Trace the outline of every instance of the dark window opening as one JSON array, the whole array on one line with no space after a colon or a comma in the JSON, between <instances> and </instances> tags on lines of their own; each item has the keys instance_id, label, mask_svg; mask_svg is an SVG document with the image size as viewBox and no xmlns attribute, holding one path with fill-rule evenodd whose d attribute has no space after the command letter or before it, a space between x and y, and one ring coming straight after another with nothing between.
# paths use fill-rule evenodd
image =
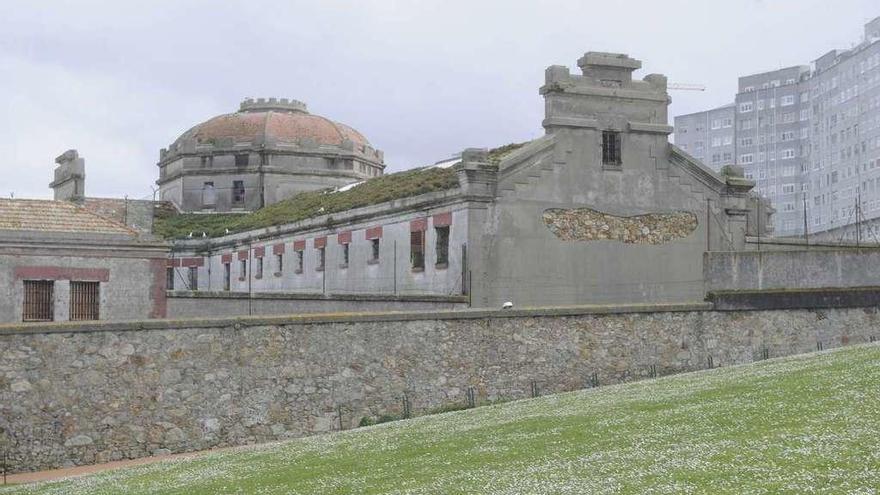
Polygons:
<instances>
[{"instance_id":1,"label":"dark window opening","mask_svg":"<svg viewBox=\"0 0 880 495\"><path fill-rule=\"evenodd\" d=\"M174 290L175 269L169 266L166 270L166 290Z\"/></svg>"},{"instance_id":2,"label":"dark window opening","mask_svg":"<svg viewBox=\"0 0 880 495\"><path fill-rule=\"evenodd\" d=\"M349 264L349 243L345 243L341 245L342 247L342 261L340 267L343 268L347 268Z\"/></svg>"},{"instance_id":3,"label":"dark window opening","mask_svg":"<svg viewBox=\"0 0 880 495\"><path fill-rule=\"evenodd\" d=\"M235 165L240 167L247 166L249 163L249 155L245 154L239 154L235 155Z\"/></svg>"},{"instance_id":4,"label":"dark window opening","mask_svg":"<svg viewBox=\"0 0 880 495\"><path fill-rule=\"evenodd\" d=\"M325 267L325 258L326 252L324 247L320 247L322 248L317 248L317 253L318 257L316 269L318 271L323 271Z\"/></svg>"},{"instance_id":5,"label":"dark window opening","mask_svg":"<svg viewBox=\"0 0 880 495\"><path fill-rule=\"evenodd\" d=\"M240 180L235 180L237 181L233 181L232 196L232 202L233 206L242 206L245 202L245 192L244 181Z\"/></svg>"},{"instance_id":6,"label":"dark window opening","mask_svg":"<svg viewBox=\"0 0 880 495\"><path fill-rule=\"evenodd\" d=\"M448 226L434 228L436 238L435 242L436 262L437 267L444 268L448 266L449 233L450 231Z\"/></svg>"},{"instance_id":7,"label":"dark window opening","mask_svg":"<svg viewBox=\"0 0 880 495\"><path fill-rule=\"evenodd\" d=\"M379 262L380 250L380 246L379 239L371 239L371 257L368 261L369 263L374 264Z\"/></svg>"},{"instance_id":8,"label":"dark window opening","mask_svg":"<svg viewBox=\"0 0 880 495\"><path fill-rule=\"evenodd\" d=\"M277 254L276 257L276 274L279 275L283 273L283 254Z\"/></svg>"},{"instance_id":9,"label":"dark window opening","mask_svg":"<svg viewBox=\"0 0 880 495\"><path fill-rule=\"evenodd\" d=\"M198 267L192 266L194 267L189 267L189 289L193 291L198 290Z\"/></svg>"},{"instance_id":10,"label":"dark window opening","mask_svg":"<svg viewBox=\"0 0 880 495\"><path fill-rule=\"evenodd\" d=\"M303 272L304 262L304 252L302 251L296 251L296 268L295 272L297 273L301 273Z\"/></svg>"},{"instance_id":11,"label":"dark window opening","mask_svg":"<svg viewBox=\"0 0 880 495\"><path fill-rule=\"evenodd\" d=\"M619 132L611 131L603 131L602 136L602 157L604 165L619 165L622 163L621 156L621 136Z\"/></svg>"},{"instance_id":12,"label":"dark window opening","mask_svg":"<svg viewBox=\"0 0 880 495\"><path fill-rule=\"evenodd\" d=\"M425 231L413 231L411 234L410 250L411 258L411 265L412 269L417 271L424 270L425 262Z\"/></svg>"},{"instance_id":13,"label":"dark window opening","mask_svg":"<svg viewBox=\"0 0 880 495\"><path fill-rule=\"evenodd\" d=\"M261 257L257 257L256 259L255 278L260 280L263 276L263 258Z\"/></svg>"},{"instance_id":14,"label":"dark window opening","mask_svg":"<svg viewBox=\"0 0 880 495\"><path fill-rule=\"evenodd\" d=\"M202 200L204 206L214 206L216 202L216 195L214 186L214 182L204 182L202 190Z\"/></svg>"},{"instance_id":15,"label":"dark window opening","mask_svg":"<svg viewBox=\"0 0 880 495\"><path fill-rule=\"evenodd\" d=\"M224 263L224 268L223 291L230 291L231 285L231 263Z\"/></svg>"},{"instance_id":16,"label":"dark window opening","mask_svg":"<svg viewBox=\"0 0 880 495\"><path fill-rule=\"evenodd\" d=\"M70 315L69 317L71 321L82 321L99 320L99 315L100 297L99 282L88 282L70 281Z\"/></svg>"},{"instance_id":17,"label":"dark window opening","mask_svg":"<svg viewBox=\"0 0 880 495\"><path fill-rule=\"evenodd\" d=\"M32 280L23 281L24 288L23 311L23 321L27 322L42 321L53 321L54 317L54 281Z\"/></svg>"},{"instance_id":18,"label":"dark window opening","mask_svg":"<svg viewBox=\"0 0 880 495\"><path fill-rule=\"evenodd\" d=\"M239 269L240 280L244 280L247 276L247 260L240 260L240 271Z\"/></svg>"}]
</instances>

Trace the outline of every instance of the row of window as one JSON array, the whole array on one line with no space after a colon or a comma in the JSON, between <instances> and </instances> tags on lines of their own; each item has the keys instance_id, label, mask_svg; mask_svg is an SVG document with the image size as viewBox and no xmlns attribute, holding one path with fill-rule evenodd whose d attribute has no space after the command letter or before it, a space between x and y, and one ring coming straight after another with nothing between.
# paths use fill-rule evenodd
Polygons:
<instances>
[{"instance_id":1,"label":"row of window","mask_svg":"<svg viewBox=\"0 0 880 495\"><path fill-rule=\"evenodd\" d=\"M27 322L55 321L55 282L51 280L23 280L23 294L22 321ZM69 312L68 319L72 321L86 321L99 319L100 300L100 286L98 282L71 281L69 295Z\"/></svg>"},{"instance_id":2,"label":"row of window","mask_svg":"<svg viewBox=\"0 0 880 495\"><path fill-rule=\"evenodd\" d=\"M418 230L410 232L410 263L412 272L419 272L425 270L426 245L427 239L425 230ZM450 226L434 226L435 236L435 267L440 269L447 268L449 260ZM369 239L370 245L369 256L366 261L368 265L378 264L380 260L380 238ZM316 271L324 271L326 266L326 243L315 247L316 259ZM198 290L198 267L189 267L187 273L186 290ZM350 259L350 242L340 243L340 269L345 269L349 267ZM295 249L294 254L294 273L301 274L304 270L304 249ZM254 278L261 279L264 275L264 256L255 256L253 262ZM232 262L225 262L224 269L223 290L227 291L231 290ZM282 276L284 271L285 263L284 253L274 254L275 276ZM239 259L238 270L239 281L247 280L249 259ZM167 270L167 290L175 290L175 277L178 272L170 266Z\"/></svg>"}]
</instances>

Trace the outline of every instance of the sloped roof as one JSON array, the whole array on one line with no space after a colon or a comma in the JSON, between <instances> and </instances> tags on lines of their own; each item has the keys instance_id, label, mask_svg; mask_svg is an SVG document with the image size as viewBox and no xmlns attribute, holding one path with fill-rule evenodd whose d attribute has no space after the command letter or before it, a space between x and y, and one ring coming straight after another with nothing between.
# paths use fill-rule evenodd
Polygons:
<instances>
[{"instance_id":1,"label":"sloped roof","mask_svg":"<svg viewBox=\"0 0 880 495\"><path fill-rule=\"evenodd\" d=\"M15 231L48 232L83 234L101 234L135 236L136 232L123 224L110 220L69 202L63 201L24 199L6 199L0 198L0 231Z\"/></svg>"}]
</instances>

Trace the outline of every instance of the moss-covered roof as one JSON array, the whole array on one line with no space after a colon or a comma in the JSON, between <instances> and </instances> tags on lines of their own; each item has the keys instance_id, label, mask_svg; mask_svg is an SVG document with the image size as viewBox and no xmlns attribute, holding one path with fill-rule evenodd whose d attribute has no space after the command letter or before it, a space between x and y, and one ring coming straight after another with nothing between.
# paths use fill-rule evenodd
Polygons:
<instances>
[{"instance_id":1,"label":"moss-covered roof","mask_svg":"<svg viewBox=\"0 0 880 495\"><path fill-rule=\"evenodd\" d=\"M301 193L289 199L262 208L251 213L184 214L159 216L154 223L154 233L167 239L186 239L192 231L195 237L201 237L203 232L209 237L219 237L228 233L233 233L291 223L322 215L326 215L437 191L453 189L459 186L454 168L429 167L413 169L369 179L347 190L335 192L328 189ZM503 156L527 143L516 143L489 150L489 162L497 164Z\"/></svg>"}]
</instances>

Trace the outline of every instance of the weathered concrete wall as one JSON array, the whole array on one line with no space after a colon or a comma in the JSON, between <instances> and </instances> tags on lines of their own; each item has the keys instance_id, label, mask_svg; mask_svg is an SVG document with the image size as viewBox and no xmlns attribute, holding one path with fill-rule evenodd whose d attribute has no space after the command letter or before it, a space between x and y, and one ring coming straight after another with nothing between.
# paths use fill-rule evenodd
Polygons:
<instances>
[{"instance_id":1,"label":"weathered concrete wall","mask_svg":"<svg viewBox=\"0 0 880 495\"><path fill-rule=\"evenodd\" d=\"M166 317L165 277L166 251L123 252L96 247L82 250L80 246L70 245L68 252L76 255L66 255L44 248L29 249L27 255L18 249L7 248L0 243L0 324L21 322L24 296L24 280L54 280L54 321L64 321L69 319L69 291L70 281L98 281L100 298L99 315L101 320L118 321Z\"/></svg>"},{"instance_id":2,"label":"weathered concrete wall","mask_svg":"<svg viewBox=\"0 0 880 495\"><path fill-rule=\"evenodd\" d=\"M259 318L5 327L0 330L0 428L13 472L288 438L354 426L364 417L402 412L404 396L415 415L447 404L464 402L468 388L474 387L478 403L527 397L536 388L541 394L583 388L596 379L600 385L703 368L727 365L871 340L879 332L877 308L736 312L712 312L707 305L600 307L498 312L471 311L439 313Z\"/></svg>"},{"instance_id":3,"label":"weathered concrete wall","mask_svg":"<svg viewBox=\"0 0 880 495\"><path fill-rule=\"evenodd\" d=\"M251 315L291 315L311 313L348 312L405 311L436 311L462 309L467 309L468 300L466 296L387 297L375 296L331 296L323 297L319 294L264 293L248 297L248 293L200 292L168 292L167 305L168 318L216 317Z\"/></svg>"},{"instance_id":4,"label":"weathered concrete wall","mask_svg":"<svg viewBox=\"0 0 880 495\"><path fill-rule=\"evenodd\" d=\"M837 249L817 247L813 249L734 252L704 252L704 274L706 291L735 290L829 288L880 287L880 248L841 248Z\"/></svg>"}]
</instances>

